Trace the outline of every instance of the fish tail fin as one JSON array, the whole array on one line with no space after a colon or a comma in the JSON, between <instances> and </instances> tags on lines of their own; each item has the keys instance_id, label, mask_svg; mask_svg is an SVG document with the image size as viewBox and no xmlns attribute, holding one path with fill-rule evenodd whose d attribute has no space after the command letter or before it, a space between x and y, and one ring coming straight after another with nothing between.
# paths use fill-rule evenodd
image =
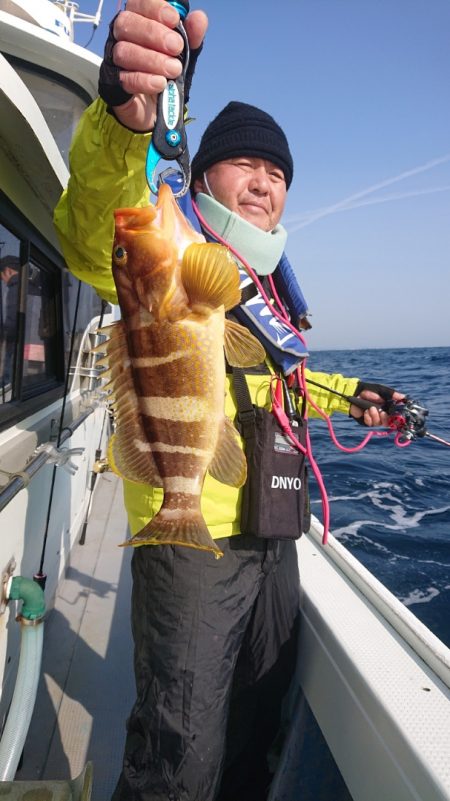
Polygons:
<instances>
[{"instance_id":1,"label":"fish tail fin","mask_svg":"<svg viewBox=\"0 0 450 801\"><path fill-rule=\"evenodd\" d=\"M130 545L136 547L144 545L178 545L214 553L216 558L220 558L224 554L213 540L200 512L196 513L190 513L183 518L174 519L173 515L166 515L163 507L148 524L130 539L121 544L125 546Z\"/></svg>"}]
</instances>

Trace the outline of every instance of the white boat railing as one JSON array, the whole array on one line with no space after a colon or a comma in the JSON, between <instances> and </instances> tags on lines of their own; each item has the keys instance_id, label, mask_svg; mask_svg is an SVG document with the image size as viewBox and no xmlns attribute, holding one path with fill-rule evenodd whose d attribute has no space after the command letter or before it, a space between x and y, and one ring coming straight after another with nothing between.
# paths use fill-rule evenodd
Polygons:
<instances>
[{"instance_id":1,"label":"white boat railing","mask_svg":"<svg viewBox=\"0 0 450 801\"><path fill-rule=\"evenodd\" d=\"M0 489L0 513L20 491L25 488L37 473L48 461L52 456L52 450L45 451L41 445L41 450L25 465L23 469L12 474L10 479L6 485ZM64 426L59 441L59 446L65 443L96 409L98 405L88 407L76 420L69 424ZM44 445L52 445L55 443L44 443Z\"/></svg>"},{"instance_id":2,"label":"white boat railing","mask_svg":"<svg viewBox=\"0 0 450 801\"><path fill-rule=\"evenodd\" d=\"M328 545L323 548L321 544L323 529L319 521L315 520L308 535L320 546L325 556L329 559L349 578L352 583L379 612L443 682L450 689L450 649L437 637L400 601L343 546L336 538L330 535Z\"/></svg>"}]
</instances>

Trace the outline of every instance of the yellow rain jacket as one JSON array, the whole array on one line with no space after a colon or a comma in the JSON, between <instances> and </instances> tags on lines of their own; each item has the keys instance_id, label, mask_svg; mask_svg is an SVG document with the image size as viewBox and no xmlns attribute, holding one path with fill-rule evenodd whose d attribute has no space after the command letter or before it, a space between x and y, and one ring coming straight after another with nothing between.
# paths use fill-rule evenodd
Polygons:
<instances>
[{"instance_id":1,"label":"yellow rain jacket","mask_svg":"<svg viewBox=\"0 0 450 801\"><path fill-rule=\"evenodd\" d=\"M97 99L84 113L74 137L70 151L71 174L68 186L61 197L55 211L54 220L66 263L76 277L92 285L101 297L112 303L118 302L111 270L111 256L114 233L113 209L148 205L149 194L144 169L145 160L150 134L134 134L119 124L107 111L103 100ZM213 539L240 533L240 513L241 491L221 483L207 475L202 494L202 512ZM124 497L132 535L136 534L159 509L162 501L162 490L124 480ZM247 381L253 403L270 409L270 375L248 374ZM310 385L309 392L315 403L328 414L338 411L348 414L350 404L337 396ZM348 395L353 395L359 379L306 371L309 376L330 388ZM233 421L237 411L233 388L227 376L225 413ZM311 408L310 416L319 416Z\"/></svg>"}]
</instances>

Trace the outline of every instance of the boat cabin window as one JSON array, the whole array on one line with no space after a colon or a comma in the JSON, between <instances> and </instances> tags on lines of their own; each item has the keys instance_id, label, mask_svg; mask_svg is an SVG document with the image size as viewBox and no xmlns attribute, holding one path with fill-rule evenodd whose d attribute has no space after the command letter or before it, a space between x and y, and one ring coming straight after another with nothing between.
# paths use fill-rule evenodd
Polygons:
<instances>
[{"instance_id":1,"label":"boat cabin window","mask_svg":"<svg viewBox=\"0 0 450 801\"><path fill-rule=\"evenodd\" d=\"M29 399L57 386L62 380L63 366L57 334L57 325L59 310L59 291L60 277L59 272L26 238L21 238L0 220L0 407Z\"/></svg>"},{"instance_id":2,"label":"boat cabin window","mask_svg":"<svg viewBox=\"0 0 450 801\"><path fill-rule=\"evenodd\" d=\"M36 101L49 127L67 166L69 149L71 141L81 115L91 101L89 96L69 81L64 80L59 76L17 59L10 57L8 58Z\"/></svg>"},{"instance_id":3,"label":"boat cabin window","mask_svg":"<svg viewBox=\"0 0 450 801\"><path fill-rule=\"evenodd\" d=\"M26 288L25 331L23 353L22 386L22 395L28 395L45 382L57 380L56 337L56 287L55 282L56 276L35 263L32 262L24 268L23 278Z\"/></svg>"},{"instance_id":4,"label":"boat cabin window","mask_svg":"<svg viewBox=\"0 0 450 801\"><path fill-rule=\"evenodd\" d=\"M14 369L19 301L20 259L20 241L0 223L0 247L4 254L0 256L0 364L1 388L0 405L11 399L12 393L12 380Z\"/></svg>"},{"instance_id":5,"label":"boat cabin window","mask_svg":"<svg viewBox=\"0 0 450 801\"><path fill-rule=\"evenodd\" d=\"M99 384L98 370L91 349L97 341L96 332L104 315L112 311L110 306L102 301L90 286L81 283L67 271L61 255L41 234L0 189L0 431L61 400L66 389L72 398L91 398L91 393L97 391Z\"/></svg>"}]
</instances>

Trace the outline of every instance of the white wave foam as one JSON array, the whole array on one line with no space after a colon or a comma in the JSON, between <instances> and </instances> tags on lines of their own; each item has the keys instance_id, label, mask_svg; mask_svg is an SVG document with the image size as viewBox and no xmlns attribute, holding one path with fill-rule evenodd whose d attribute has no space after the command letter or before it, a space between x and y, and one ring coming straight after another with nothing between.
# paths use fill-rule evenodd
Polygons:
<instances>
[{"instance_id":1,"label":"white wave foam","mask_svg":"<svg viewBox=\"0 0 450 801\"><path fill-rule=\"evenodd\" d=\"M372 502L373 506L387 513L388 516L394 523L384 523L380 521L364 521L367 525L374 526L384 529L395 531L417 528L423 520L429 516L439 515L450 511L450 505L442 507L420 511L409 514L407 510L395 497L389 494L379 495L375 490L357 495L335 496L329 496L330 503L334 503L342 501L351 501L353 502L367 498Z\"/></svg>"},{"instance_id":2,"label":"white wave foam","mask_svg":"<svg viewBox=\"0 0 450 801\"><path fill-rule=\"evenodd\" d=\"M410 592L407 596L403 597L399 596L399 598L405 606L409 606L420 603L428 603L433 600L436 596L440 595L440 591L434 587L428 587L425 591L418 588Z\"/></svg>"}]
</instances>

